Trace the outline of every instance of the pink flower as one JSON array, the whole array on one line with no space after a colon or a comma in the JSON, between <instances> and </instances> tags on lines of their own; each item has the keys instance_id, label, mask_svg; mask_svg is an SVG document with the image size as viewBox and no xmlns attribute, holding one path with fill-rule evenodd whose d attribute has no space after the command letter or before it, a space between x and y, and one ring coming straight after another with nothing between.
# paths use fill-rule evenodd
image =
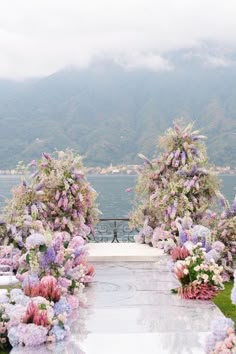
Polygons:
<instances>
[{"instance_id":1,"label":"pink flower","mask_svg":"<svg viewBox=\"0 0 236 354\"><path fill-rule=\"evenodd\" d=\"M190 254L188 250L184 247L182 247L182 248L178 246L174 248L171 252L171 256L174 262L176 262L178 260L183 260L189 256Z\"/></svg>"},{"instance_id":2,"label":"pink flower","mask_svg":"<svg viewBox=\"0 0 236 354\"><path fill-rule=\"evenodd\" d=\"M87 262L83 260L78 263L81 264L85 267L85 274L91 276L93 276L95 274L95 270L94 266L90 265L87 263L85 263Z\"/></svg>"},{"instance_id":3,"label":"pink flower","mask_svg":"<svg viewBox=\"0 0 236 354\"><path fill-rule=\"evenodd\" d=\"M72 281L64 277L59 277L58 282L59 283L61 287L66 288L68 288L70 285L71 287Z\"/></svg>"},{"instance_id":4,"label":"pink flower","mask_svg":"<svg viewBox=\"0 0 236 354\"><path fill-rule=\"evenodd\" d=\"M183 286L178 289L178 293L182 298L187 299L211 300L216 294L217 294L218 290L217 288L210 284L209 283L197 284L195 284L191 283L186 286Z\"/></svg>"},{"instance_id":5,"label":"pink flower","mask_svg":"<svg viewBox=\"0 0 236 354\"><path fill-rule=\"evenodd\" d=\"M47 311L45 310L39 310L38 305L32 302L31 301L27 307L26 312L26 313L22 320L23 323L33 323L39 326L47 327L49 325L49 321L47 315Z\"/></svg>"},{"instance_id":6,"label":"pink flower","mask_svg":"<svg viewBox=\"0 0 236 354\"><path fill-rule=\"evenodd\" d=\"M83 238L79 236L74 236L76 237L73 237L68 246L68 248L73 249L75 249L79 247L84 245L84 240Z\"/></svg>"},{"instance_id":7,"label":"pink flower","mask_svg":"<svg viewBox=\"0 0 236 354\"><path fill-rule=\"evenodd\" d=\"M38 284L31 286L30 284L24 287L24 291L25 295L32 297L41 296L50 301L52 301L56 302L60 300L61 294L61 290L57 283L57 280L52 276L44 276Z\"/></svg>"},{"instance_id":8,"label":"pink flower","mask_svg":"<svg viewBox=\"0 0 236 354\"><path fill-rule=\"evenodd\" d=\"M229 349L233 348L233 344L230 338L226 338L224 341L224 343L228 349Z\"/></svg>"},{"instance_id":9,"label":"pink flower","mask_svg":"<svg viewBox=\"0 0 236 354\"><path fill-rule=\"evenodd\" d=\"M187 269L185 265L181 264L179 265L176 267L175 266L174 272L177 278L177 279L181 281L181 279L185 277L187 275L183 272Z\"/></svg>"},{"instance_id":10,"label":"pink flower","mask_svg":"<svg viewBox=\"0 0 236 354\"><path fill-rule=\"evenodd\" d=\"M70 305L72 309L72 310L77 309L79 305L79 301L78 296L72 295L67 295L66 297L68 302Z\"/></svg>"}]
</instances>

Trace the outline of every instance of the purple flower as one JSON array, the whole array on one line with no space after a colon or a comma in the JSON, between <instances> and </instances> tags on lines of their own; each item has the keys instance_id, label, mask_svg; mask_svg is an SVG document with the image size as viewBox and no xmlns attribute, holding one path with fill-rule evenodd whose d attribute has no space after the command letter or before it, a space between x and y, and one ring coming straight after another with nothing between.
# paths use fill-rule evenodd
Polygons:
<instances>
[{"instance_id":1,"label":"purple flower","mask_svg":"<svg viewBox=\"0 0 236 354\"><path fill-rule=\"evenodd\" d=\"M35 190L36 192L42 190L42 189L44 185L43 183L40 183L35 186Z\"/></svg>"},{"instance_id":2,"label":"purple flower","mask_svg":"<svg viewBox=\"0 0 236 354\"><path fill-rule=\"evenodd\" d=\"M77 247L74 252L75 257L77 257L84 253L84 247Z\"/></svg>"},{"instance_id":3,"label":"purple flower","mask_svg":"<svg viewBox=\"0 0 236 354\"><path fill-rule=\"evenodd\" d=\"M184 166L186 162L186 154L183 150L182 152L181 155L181 161Z\"/></svg>"},{"instance_id":4,"label":"purple flower","mask_svg":"<svg viewBox=\"0 0 236 354\"><path fill-rule=\"evenodd\" d=\"M56 255L55 251L53 247L49 247L42 256L41 255L40 262L41 266L46 267L47 267L52 263L55 261Z\"/></svg>"},{"instance_id":5,"label":"purple flower","mask_svg":"<svg viewBox=\"0 0 236 354\"><path fill-rule=\"evenodd\" d=\"M72 311L72 309L70 305L65 297L61 297L61 298L54 306L54 311L56 315L63 314L65 312L69 315L71 315Z\"/></svg>"},{"instance_id":6,"label":"purple flower","mask_svg":"<svg viewBox=\"0 0 236 354\"><path fill-rule=\"evenodd\" d=\"M48 156L50 155L44 152L43 153L42 155L45 159L50 160L51 160L50 156Z\"/></svg>"},{"instance_id":7,"label":"purple flower","mask_svg":"<svg viewBox=\"0 0 236 354\"><path fill-rule=\"evenodd\" d=\"M36 160L32 160L28 165L29 167L36 166L37 163Z\"/></svg>"},{"instance_id":8,"label":"purple flower","mask_svg":"<svg viewBox=\"0 0 236 354\"><path fill-rule=\"evenodd\" d=\"M45 238L42 234L38 233L34 233L30 235L26 240L26 246L28 249L33 248L37 246L44 245L45 243Z\"/></svg>"},{"instance_id":9,"label":"purple flower","mask_svg":"<svg viewBox=\"0 0 236 354\"><path fill-rule=\"evenodd\" d=\"M128 188L124 191L128 193L132 191L134 189L130 188Z\"/></svg>"},{"instance_id":10,"label":"purple flower","mask_svg":"<svg viewBox=\"0 0 236 354\"><path fill-rule=\"evenodd\" d=\"M22 284L23 288L26 286L33 286L39 283L39 279L38 275L34 274L30 275L27 275L26 278L25 276Z\"/></svg>"},{"instance_id":11,"label":"purple flower","mask_svg":"<svg viewBox=\"0 0 236 354\"><path fill-rule=\"evenodd\" d=\"M183 229L182 227L179 231L179 240L181 245L183 245L187 240L188 239L187 234Z\"/></svg>"}]
</instances>

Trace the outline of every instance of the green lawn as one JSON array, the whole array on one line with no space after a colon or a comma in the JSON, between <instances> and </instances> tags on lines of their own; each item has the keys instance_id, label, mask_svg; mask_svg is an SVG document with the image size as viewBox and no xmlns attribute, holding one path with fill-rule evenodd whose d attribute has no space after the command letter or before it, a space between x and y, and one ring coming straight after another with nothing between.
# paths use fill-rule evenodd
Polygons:
<instances>
[{"instance_id":1,"label":"green lawn","mask_svg":"<svg viewBox=\"0 0 236 354\"><path fill-rule=\"evenodd\" d=\"M236 324L236 305L233 305L231 301L231 291L233 286L233 282L227 282L229 283L224 283L225 288L224 290L219 292L217 296L213 299L213 301L219 308L223 313L225 316L231 318Z\"/></svg>"}]
</instances>

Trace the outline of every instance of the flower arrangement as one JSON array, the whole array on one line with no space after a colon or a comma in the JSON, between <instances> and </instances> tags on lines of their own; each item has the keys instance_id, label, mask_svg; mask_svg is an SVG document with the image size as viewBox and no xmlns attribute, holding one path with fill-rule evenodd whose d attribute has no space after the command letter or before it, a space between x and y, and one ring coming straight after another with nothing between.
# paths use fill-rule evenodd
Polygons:
<instances>
[{"instance_id":1,"label":"flower arrangement","mask_svg":"<svg viewBox=\"0 0 236 354\"><path fill-rule=\"evenodd\" d=\"M23 253L19 261L19 266L17 274L18 279L28 286L29 290L35 292L40 291L40 284L33 284L33 288L27 281L30 281L36 274L39 279L47 275L52 275L58 282L63 293L74 295L78 294L85 284L91 281L94 274L94 268L86 263L86 257L87 253L84 245L85 243L84 239L80 236L76 236L72 237L68 232L58 232L50 233L48 232L44 234L34 233L27 237L25 243L27 252Z\"/></svg>"},{"instance_id":2,"label":"flower arrangement","mask_svg":"<svg viewBox=\"0 0 236 354\"><path fill-rule=\"evenodd\" d=\"M80 236L86 239L90 233L94 232L93 225L97 222L98 210L95 201L97 195L95 191L88 182L83 172L83 168L80 155L75 156L71 150L66 150L66 152L58 151L51 156L43 152L42 159L31 162L30 167L34 168L34 172L31 176L28 183L25 181L19 186L13 190L13 198L9 201L5 211L5 220L10 227L14 243L20 248L24 246L24 242L26 238L33 231L40 232L44 229L49 229L52 231L66 231L76 236Z\"/></svg>"},{"instance_id":3,"label":"flower arrangement","mask_svg":"<svg viewBox=\"0 0 236 354\"><path fill-rule=\"evenodd\" d=\"M90 282L94 274L94 268L86 263L86 251L84 247L84 239L80 236L71 237L70 233L64 232L58 232L45 235L36 233L31 235L26 238L25 247L27 251L20 256L17 273L17 278L20 280L22 289L12 289L9 295L9 299L6 295L0 297L1 308L0 315L0 322L2 326L2 331L1 344L33 346L48 342L52 342L63 340L69 333L69 318L72 313L79 305L82 292L85 283ZM37 336L36 341L33 337Z\"/></svg>"},{"instance_id":4,"label":"flower arrangement","mask_svg":"<svg viewBox=\"0 0 236 354\"><path fill-rule=\"evenodd\" d=\"M93 232L93 227L96 222L98 211L95 204L96 193L88 183L82 171L81 158L69 151L63 152L56 152L52 157L44 153L41 160L32 162L36 170L28 183L24 182L14 190L12 199L8 203L5 212L7 224L3 226L6 232L0 243L4 245L1 249L1 266L7 266L14 270L21 285L21 289L13 289L8 296L0 297L1 308L0 317L0 323L2 324L1 343L8 343L12 346L35 346L43 343L63 340L69 333L70 315L79 305L84 286L91 281L95 271L93 267L86 262L87 253L85 244L89 234Z\"/></svg>"},{"instance_id":5,"label":"flower arrangement","mask_svg":"<svg viewBox=\"0 0 236 354\"><path fill-rule=\"evenodd\" d=\"M205 214L217 193L219 185L217 178L211 167L207 161L207 156L204 143L201 141L205 138L198 131L194 131L191 124L185 127L177 123L172 128L167 130L166 134L160 138L160 147L165 150L159 157L150 161L142 155L140 155L144 160L144 167L141 169L136 189L137 199L137 208L131 215L131 227L142 227L140 234L138 238L138 242L145 242L156 247L156 235L153 241L153 236L155 228L160 228L173 234L178 236L178 230L174 222L178 217L183 218L188 212L194 223L199 223Z\"/></svg>"},{"instance_id":6,"label":"flower arrangement","mask_svg":"<svg viewBox=\"0 0 236 354\"><path fill-rule=\"evenodd\" d=\"M49 342L55 342L64 339L69 333L69 329L66 324L72 311L71 305L67 302L66 298L62 297L59 299L54 298L55 302L48 300L41 296L30 297L24 294L21 289L13 289L9 294L8 301L2 305L3 311L7 320L7 329L5 333L5 343L10 343L13 347L19 345L30 346L34 346ZM50 282L50 286L56 286L56 280L52 278L53 279L41 279L45 284ZM52 287L52 292L55 291Z\"/></svg>"},{"instance_id":7,"label":"flower arrangement","mask_svg":"<svg viewBox=\"0 0 236 354\"><path fill-rule=\"evenodd\" d=\"M180 281L181 285L177 291L179 295L183 298L190 299L195 299L208 300L215 296L219 289L222 289L223 285L223 280L221 276L223 271L223 267L217 265L213 259L206 261L202 247L201 242L192 248L189 255L184 260L180 260L175 263L174 271L176 278Z\"/></svg>"}]
</instances>

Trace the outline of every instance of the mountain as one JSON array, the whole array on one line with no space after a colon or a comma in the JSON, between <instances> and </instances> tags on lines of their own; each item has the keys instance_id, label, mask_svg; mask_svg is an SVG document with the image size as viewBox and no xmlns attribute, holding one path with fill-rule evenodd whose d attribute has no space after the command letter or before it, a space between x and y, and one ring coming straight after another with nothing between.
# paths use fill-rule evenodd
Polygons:
<instances>
[{"instance_id":1,"label":"mountain","mask_svg":"<svg viewBox=\"0 0 236 354\"><path fill-rule=\"evenodd\" d=\"M0 80L0 169L13 168L19 160L29 161L40 156L43 151L51 152L55 149L73 148L85 156L85 164L90 165L102 165L138 162L137 153L141 152L148 156L152 156L156 148L157 137L178 117L183 116L196 122L196 128L201 128L203 134L208 136L207 144L210 160L219 165L235 165L236 147L236 67L210 68L197 61L176 60L173 70L160 72L144 70L128 70L111 62L98 62L83 70L63 70L48 77L19 82Z\"/></svg>"}]
</instances>

